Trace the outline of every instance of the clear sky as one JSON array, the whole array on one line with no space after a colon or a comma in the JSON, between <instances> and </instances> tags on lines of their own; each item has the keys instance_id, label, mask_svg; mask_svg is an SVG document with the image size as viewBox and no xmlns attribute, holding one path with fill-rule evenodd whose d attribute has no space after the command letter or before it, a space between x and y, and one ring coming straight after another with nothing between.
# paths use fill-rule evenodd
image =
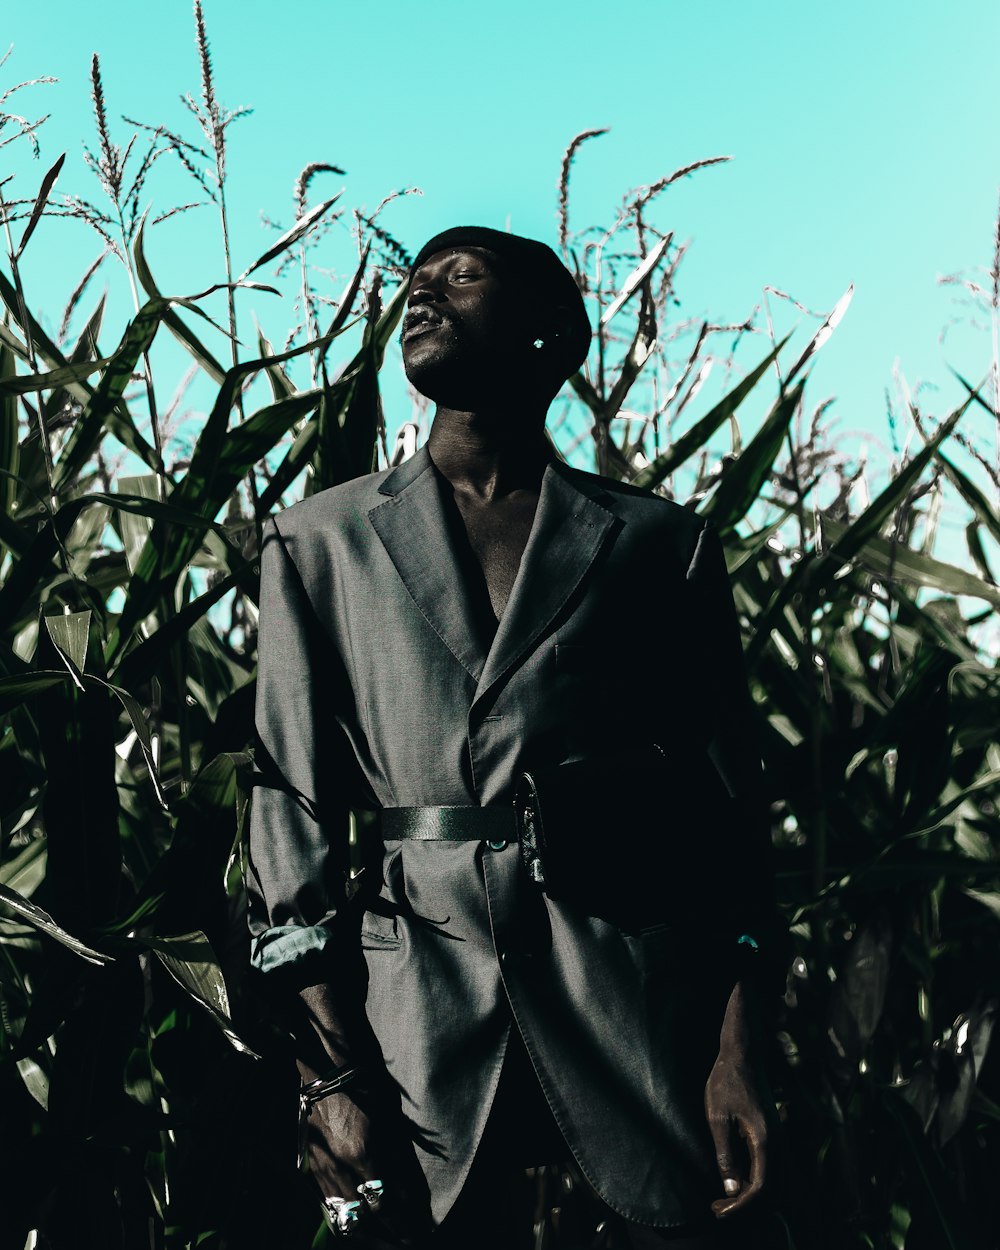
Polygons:
<instances>
[{"instance_id":1,"label":"clear sky","mask_svg":"<svg viewBox=\"0 0 1000 1250\"><path fill-rule=\"evenodd\" d=\"M632 4L514 0L495 6L435 0L428 3L204 0L219 93L226 105L253 105L254 115L232 129L230 196L238 261L249 261L268 242L258 212L290 222L292 183L307 161L330 161L348 172L322 185L371 210L389 190L416 185L424 191L389 206L383 223L412 250L437 229L463 221L490 224L555 242L556 177L563 148L578 130L604 125L612 130L582 150L573 175L573 224L608 222L623 193L692 160L723 153L735 159L673 187L660 202L656 224L695 240L678 284L686 309L738 321L771 283L813 308L829 310L852 280L858 289L848 315L816 363L812 400L836 393L839 428L886 437L884 393L897 358L912 385L923 380L942 389L924 394L931 411L944 412L960 396L949 363L981 379L989 363L988 335L956 328L941 347L938 336L957 310L939 276L991 264L1000 170L996 57L1000 36L1000 6L993 0L816 4L635 0ZM16 45L2 84L45 73L61 81L14 97L30 116L49 110L40 164L28 162L26 144L7 148L20 194L31 194L43 169L64 149L70 154L59 189L84 191L93 184L81 160L81 138L93 142L88 75L91 51L101 54L109 112L120 141L130 134L119 115L184 126L178 92L199 89L189 0L140 6L120 0L49 0L41 7L7 5L0 38ZM174 291L200 288L220 276L213 211L202 209L160 226L150 249L162 287ZM97 243L73 223L46 222L25 261L33 304L49 301L53 320ZM159 208L191 196L164 159L150 185ZM261 304L261 315L279 338L284 319Z\"/></svg>"}]
</instances>

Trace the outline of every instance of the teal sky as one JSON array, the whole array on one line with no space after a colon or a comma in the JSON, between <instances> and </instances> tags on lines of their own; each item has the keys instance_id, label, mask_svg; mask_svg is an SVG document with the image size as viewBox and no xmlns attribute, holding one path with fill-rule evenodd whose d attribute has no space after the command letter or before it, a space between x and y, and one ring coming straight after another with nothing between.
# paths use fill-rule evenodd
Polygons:
<instances>
[{"instance_id":1,"label":"teal sky","mask_svg":"<svg viewBox=\"0 0 1000 1250\"><path fill-rule=\"evenodd\" d=\"M867 431L873 447L887 437L884 394L897 358L908 381L939 386L923 395L931 412L943 412L960 398L949 363L980 380L989 364L989 335L958 326L940 345L942 328L962 311L938 277L991 264L1000 168L995 52L1000 44L1000 6L993 0L929 3L678 3L637 0L629 5L515 0L492 6L434 0L426 5L204 0L219 94L226 106L252 105L255 113L231 130L231 199L237 263L248 262L268 243L258 212L290 223L293 179L308 161L328 161L348 171L315 190L345 188L345 202L373 208L388 191L415 184L424 191L389 206L383 222L411 251L436 230L461 222L482 222L555 242L556 181L562 152L572 135L590 126L612 128L580 153L572 183L572 224L607 223L625 191L699 158L732 153L732 163L696 174L662 196L655 222L695 241L678 281L684 310L739 321L755 306L766 283L781 288L812 309L829 310L853 280L855 302L813 369L812 401L835 393L838 428L853 447L855 431ZM91 51L101 55L108 106L119 141L129 136L120 114L184 127L178 92L199 90L191 8L188 1L75 3L47 0L42 9L8 5L1 38L16 45L2 83L50 73L61 81L14 97L31 117L50 110L38 165L21 142L0 152L20 194L32 194L41 173L63 149L70 154L58 189L97 193L81 160L81 140L92 136L88 73ZM149 250L163 288L196 290L221 277L213 210L204 208L159 227ZM52 308L52 321L98 243L74 223L45 222L24 258L30 303ZM159 208L192 196L175 163L163 158L149 186ZM250 300L274 334L280 339L284 314Z\"/></svg>"}]
</instances>

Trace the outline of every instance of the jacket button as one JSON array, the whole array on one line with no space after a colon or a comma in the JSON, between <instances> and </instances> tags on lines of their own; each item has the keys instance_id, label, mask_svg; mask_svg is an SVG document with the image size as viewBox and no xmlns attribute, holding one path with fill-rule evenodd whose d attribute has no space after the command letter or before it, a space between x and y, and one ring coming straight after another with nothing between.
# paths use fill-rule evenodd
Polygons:
<instances>
[{"instance_id":1,"label":"jacket button","mask_svg":"<svg viewBox=\"0 0 1000 1250\"><path fill-rule=\"evenodd\" d=\"M506 840L488 840L487 845L491 850L496 852L501 851L507 847L508 843Z\"/></svg>"}]
</instances>

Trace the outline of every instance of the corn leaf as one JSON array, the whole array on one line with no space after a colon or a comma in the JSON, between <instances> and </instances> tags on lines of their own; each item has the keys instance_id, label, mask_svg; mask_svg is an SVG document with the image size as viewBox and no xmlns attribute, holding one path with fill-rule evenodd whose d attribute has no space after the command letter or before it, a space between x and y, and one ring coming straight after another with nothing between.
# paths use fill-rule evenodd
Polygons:
<instances>
[{"instance_id":1,"label":"corn leaf","mask_svg":"<svg viewBox=\"0 0 1000 1250\"><path fill-rule=\"evenodd\" d=\"M326 332L326 337L333 337L345 329L347 320L361 286L370 250L370 240L364 247L357 267L352 277L338 303L337 309ZM402 284L408 289L409 279Z\"/></svg>"},{"instance_id":2,"label":"corn leaf","mask_svg":"<svg viewBox=\"0 0 1000 1250\"><path fill-rule=\"evenodd\" d=\"M851 283L832 311L817 331L784 380L785 386L789 385L803 369L808 362L826 343L846 312L853 297L855 284Z\"/></svg>"},{"instance_id":3,"label":"corn leaf","mask_svg":"<svg viewBox=\"0 0 1000 1250\"><path fill-rule=\"evenodd\" d=\"M833 583L870 538L878 534L886 520L924 470L938 447L949 435L972 401L967 400L938 427L933 439L903 467L892 481L844 531L832 547L821 552L807 554L795 567L785 582L775 594L755 624L755 632L746 649L747 665L752 670L778 618L795 595L809 592L813 597Z\"/></svg>"},{"instance_id":4,"label":"corn leaf","mask_svg":"<svg viewBox=\"0 0 1000 1250\"><path fill-rule=\"evenodd\" d=\"M219 452L213 483L214 494L223 499L228 498L247 471L261 460L264 455L291 426L314 410L320 402L321 392L317 390L297 393L259 410L229 432Z\"/></svg>"},{"instance_id":5,"label":"corn leaf","mask_svg":"<svg viewBox=\"0 0 1000 1250\"><path fill-rule=\"evenodd\" d=\"M117 685L89 675L88 679L99 683L112 692L121 704L131 723L137 739L152 782L157 801L163 809L167 809L167 802L160 781L153 753L150 728L142 707L128 691Z\"/></svg>"},{"instance_id":6,"label":"corn leaf","mask_svg":"<svg viewBox=\"0 0 1000 1250\"><path fill-rule=\"evenodd\" d=\"M319 438L319 421L332 396L339 395L340 379L324 394L316 417L308 421L298 433L284 458L272 475L271 480L260 497L259 506L261 516L269 513L303 470L315 453Z\"/></svg>"},{"instance_id":7,"label":"corn leaf","mask_svg":"<svg viewBox=\"0 0 1000 1250\"><path fill-rule=\"evenodd\" d=\"M138 944L152 950L171 976L209 1015L221 1029L225 1037L236 1050L258 1060L260 1056L238 1036L233 1025L224 977L206 935L200 930L174 936L132 939Z\"/></svg>"},{"instance_id":8,"label":"corn leaf","mask_svg":"<svg viewBox=\"0 0 1000 1250\"><path fill-rule=\"evenodd\" d=\"M14 528L11 518L17 494L17 479L19 467L19 436L16 398L0 390L0 467L0 517L4 523L0 536L0 565L2 565L6 549L17 549L16 543L12 546L8 541L8 536ZM5 345L0 345L0 383L14 376L16 367L13 352Z\"/></svg>"},{"instance_id":9,"label":"corn leaf","mask_svg":"<svg viewBox=\"0 0 1000 1250\"><path fill-rule=\"evenodd\" d=\"M322 418L324 437L329 442L325 454L336 463L348 454L344 447L342 428L345 413L353 395L358 376L365 367L369 352L373 352L375 362L381 362L387 345L402 315L408 290L408 283L403 283L383 310L368 343L364 344L335 382L326 389L317 416L303 427L260 498L259 511L262 516L271 510L317 452L320 442L320 422ZM344 327L344 319L335 316L329 335L341 332ZM354 277L360 282L360 268Z\"/></svg>"},{"instance_id":10,"label":"corn leaf","mask_svg":"<svg viewBox=\"0 0 1000 1250\"><path fill-rule=\"evenodd\" d=\"M309 211L301 218L239 276L237 283L241 283L251 274L278 256L301 239L310 230L340 197L340 193Z\"/></svg>"},{"instance_id":11,"label":"corn leaf","mask_svg":"<svg viewBox=\"0 0 1000 1250\"><path fill-rule=\"evenodd\" d=\"M980 523L978 518L969 522L966 527L966 540L969 553L980 572L981 577L992 585L996 586L996 579L990 567L979 531Z\"/></svg>"},{"instance_id":12,"label":"corn leaf","mask_svg":"<svg viewBox=\"0 0 1000 1250\"><path fill-rule=\"evenodd\" d=\"M26 363L30 363L30 355L26 345L10 328L5 319L0 321L0 342L18 358Z\"/></svg>"},{"instance_id":13,"label":"corn leaf","mask_svg":"<svg viewBox=\"0 0 1000 1250\"><path fill-rule=\"evenodd\" d=\"M45 933L83 959L93 964L102 965L115 962L112 956L94 949L59 926L49 913L8 886L0 883L0 902L36 928Z\"/></svg>"},{"instance_id":14,"label":"corn leaf","mask_svg":"<svg viewBox=\"0 0 1000 1250\"><path fill-rule=\"evenodd\" d=\"M30 1057L26 1056L16 1060L16 1067L28 1092L43 1109L48 1110L49 1079L36 1061ZM37 1241L30 1235L25 1250L30 1246L37 1245Z\"/></svg>"},{"instance_id":15,"label":"corn leaf","mask_svg":"<svg viewBox=\"0 0 1000 1250\"><path fill-rule=\"evenodd\" d=\"M4 274L0 271L0 299L6 307L11 317L25 334L29 333L36 355L52 369L64 367L68 363L63 354L52 341L29 311L25 316L26 325L21 326L21 309L16 290ZM67 388L74 399L84 405L93 393L93 388L85 382L70 382ZM27 359L27 350L23 345L18 349L19 340L0 323L0 336L18 354Z\"/></svg>"},{"instance_id":16,"label":"corn leaf","mask_svg":"<svg viewBox=\"0 0 1000 1250\"><path fill-rule=\"evenodd\" d=\"M68 663L70 673L77 685L82 688L81 675L85 668L92 614L90 610L79 612L45 616L44 620L50 637L59 652Z\"/></svg>"},{"instance_id":17,"label":"corn leaf","mask_svg":"<svg viewBox=\"0 0 1000 1250\"><path fill-rule=\"evenodd\" d=\"M129 415L118 410L124 391L143 356L152 344L164 310L169 305L161 299L154 298L145 304L127 328L120 345L104 368L99 384L85 406L57 462L55 473L55 486L57 490L76 477L97 448L106 427L125 445L154 470L158 467L156 453L139 434Z\"/></svg>"},{"instance_id":18,"label":"corn leaf","mask_svg":"<svg viewBox=\"0 0 1000 1250\"><path fill-rule=\"evenodd\" d=\"M150 513L140 513L123 507L120 511L119 524L121 537L129 570L134 572L138 559L148 537L153 521ZM117 490L123 495L140 497L157 501L159 490L157 475L141 475L139 476L123 476L118 479Z\"/></svg>"},{"instance_id":19,"label":"corn leaf","mask_svg":"<svg viewBox=\"0 0 1000 1250\"><path fill-rule=\"evenodd\" d=\"M701 514L711 519L721 533L732 529L756 501L773 468L774 463L786 436L788 427L801 398L804 381L782 392L760 429L736 460L729 464L706 503L699 510Z\"/></svg>"},{"instance_id":20,"label":"corn leaf","mask_svg":"<svg viewBox=\"0 0 1000 1250\"><path fill-rule=\"evenodd\" d=\"M205 518L204 529L230 496L234 483L233 476L239 468L236 481L272 446L277 433L288 428L318 401L318 392L307 392L261 410L227 436L228 415L244 376L263 371L272 360L281 361L316 349L317 340L271 358L242 363L230 370L195 446L187 474L171 495L171 502ZM108 645L107 664L113 666L138 623L151 611L165 585L171 587L198 547L201 538L196 530L180 533L167 524L155 524L131 581L130 591L118 623Z\"/></svg>"},{"instance_id":21,"label":"corn leaf","mask_svg":"<svg viewBox=\"0 0 1000 1250\"><path fill-rule=\"evenodd\" d=\"M92 374L105 370L113 363L114 357L94 360L86 360L71 364L66 364L43 373L24 375L11 375L0 379L0 394L14 396L36 393L40 391L66 387L70 383L83 381Z\"/></svg>"},{"instance_id":22,"label":"corn leaf","mask_svg":"<svg viewBox=\"0 0 1000 1250\"><path fill-rule=\"evenodd\" d=\"M37 584L49 575L59 550L59 542L65 543L82 510L95 505L149 517L181 530L195 531L193 542L196 548L206 530L211 529L231 549L225 527L206 518L197 511L179 506L172 494L170 502L98 492L93 492L72 499L61 507L51 520L37 533L0 587L0 628L18 618L33 595Z\"/></svg>"},{"instance_id":23,"label":"corn leaf","mask_svg":"<svg viewBox=\"0 0 1000 1250\"><path fill-rule=\"evenodd\" d=\"M85 359L97 357L97 341L103 322L104 313L106 308L107 294L105 293L100 298L93 312L86 323L69 358L70 363L76 363Z\"/></svg>"},{"instance_id":24,"label":"corn leaf","mask_svg":"<svg viewBox=\"0 0 1000 1250\"><path fill-rule=\"evenodd\" d=\"M0 883L12 888L25 898L29 898L45 876L47 846L45 836L35 838L0 866Z\"/></svg>"},{"instance_id":25,"label":"corn leaf","mask_svg":"<svg viewBox=\"0 0 1000 1250\"><path fill-rule=\"evenodd\" d=\"M921 827L910 836L915 838L923 836L940 827L942 823L973 795L1000 786L1000 769L983 773L972 783L962 788L928 814Z\"/></svg>"},{"instance_id":26,"label":"corn leaf","mask_svg":"<svg viewBox=\"0 0 1000 1250\"><path fill-rule=\"evenodd\" d=\"M674 235L670 232L660 240L649 254L627 277L618 294L602 315L600 321L602 327L606 326L623 307L658 265L665 254Z\"/></svg>"},{"instance_id":27,"label":"corn leaf","mask_svg":"<svg viewBox=\"0 0 1000 1250\"><path fill-rule=\"evenodd\" d=\"M29 219L14 257L15 262L20 259L42 215L50 193L66 160L64 152L44 176L30 214Z\"/></svg>"},{"instance_id":28,"label":"corn leaf","mask_svg":"<svg viewBox=\"0 0 1000 1250\"><path fill-rule=\"evenodd\" d=\"M194 333L171 307L167 307L163 314L164 324L208 375L217 383L221 383L225 375L225 369ZM163 298L152 275L145 253L145 237L146 215L143 215L133 248L137 277L147 295L154 298Z\"/></svg>"},{"instance_id":29,"label":"corn leaf","mask_svg":"<svg viewBox=\"0 0 1000 1250\"><path fill-rule=\"evenodd\" d=\"M716 430L734 414L772 364L788 340L787 335L747 376L708 413L632 479L634 485L649 489L658 485L701 449Z\"/></svg>"},{"instance_id":30,"label":"corn leaf","mask_svg":"<svg viewBox=\"0 0 1000 1250\"><path fill-rule=\"evenodd\" d=\"M0 676L0 717L23 704L28 699L45 690L69 680L68 672L56 670L36 670L25 673Z\"/></svg>"},{"instance_id":31,"label":"corn leaf","mask_svg":"<svg viewBox=\"0 0 1000 1250\"><path fill-rule=\"evenodd\" d=\"M1000 607L1000 590L972 573L909 548L901 543L875 537L869 539L855 556L858 562L884 578L899 578L952 595L967 595L983 599ZM820 528L824 545L834 546L842 539L848 526L820 513Z\"/></svg>"},{"instance_id":32,"label":"corn leaf","mask_svg":"<svg viewBox=\"0 0 1000 1250\"><path fill-rule=\"evenodd\" d=\"M241 586L245 593L252 588L252 599L257 599L256 581L259 576L259 563L255 560L246 560L234 568L232 572L220 579L201 595L191 601L124 657L116 672L116 678L122 685L134 687L147 680L165 657L170 647L185 637L189 630L202 619L211 607L237 586Z\"/></svg>"},{"instance_id":33,"label":"corn leaf","mask_svg":"<svg viewBox=\"0 0 1000 1250\"><path fill-rule=\"evenodd\" d=\"M1000 517L990 503L985 495L974 482L947 457L938 447L934 453L944 468L946 474L975 513L977 518L986 528L996 542L1000 543Z\"/></svg>"},{"instance_id":34,"label":"corn leaf","mask_svg":"<svg viewBox=\"0 0 1000 1250\"><path fill-rule=\"evenodd\" d=\"M270 365L266 370L273 397L275 401L291 397L297 391L286 371L279 365ZM258 348L259 356L263 359L274 355L274 346L265 336L258 325Z\"/></svg>"}]
</instances>

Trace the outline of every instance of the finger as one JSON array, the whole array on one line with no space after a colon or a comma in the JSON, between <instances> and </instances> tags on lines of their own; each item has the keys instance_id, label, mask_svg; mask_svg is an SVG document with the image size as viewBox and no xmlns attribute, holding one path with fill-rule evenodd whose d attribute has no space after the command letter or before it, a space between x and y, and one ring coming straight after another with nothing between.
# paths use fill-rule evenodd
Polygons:
<instances>
[{"instance_id":1,"label":"finger","mask_svg":"<svg viewBox=\"0 0 1000 1250\"><path fill-rule=\"evenodd\" d=\"M329 1229L338 1237L355 1235L364 1217L363 1203L356 1199L346 1199L335 1196L325 1196L322 1201L323 1212Z\"/></svg>"},{"instance_id":2,"label":"finger","mask_svg":"<svg viewBox=\"0 0 1000 1250\"><path fill-rule=\"evenodd\" d=\"M405 1213L400 1205L382 1197L374 1204L369 1200L371 1181L362 1181L358 1187L358 1196L352 1199L342 1199L336 1196L323 1200L324 1213L327 1223L337 1238L348 1237L367 1250L400 1250L413 1246L412 1231L405 1218Z\"/></svg>"},{"instance_id":3,"label":"finger","mask_svg":"<svg viewBox=\"0 0 1000 1250\"><path fill-rule=\"evenodd\" d=\"M744 1182L741 1177L739 1187L730 1191L727 1187L727 1197L712 1203L713 1213L718 1217L725 1217L743 1209L756 1199L764 1186L766 1177L767 1145L766 1125L763 1120L739 1121L740 1136L745 1140L749 1158L749 1180Z\"/></svg>"},{"instance_id":4,"label":"finger","mask_svg":"<svg viewBox=\"0 0 1000 1250\"><path fill-rule=\"evenodd\" d=\"M717 1166L726 1198L720 1201L727 1202L740 1193L743 1184L742 1170L733 1148L733 1126L729 1117L713 1116L708 1119L715 1149Z\"/></svg>"},{"instance_id":5,"label":"finger","mask_svg":"<svg viewBox=\"0 0 1000 1250\"><path fill-rule=\"evenodd\" d=\"M377 1229L395 1244L411 1245L415 1230L413 1215L403 1186L394 1177L383 1183L380 1178L384 1173L379 1173L377 1177L360 1181L357 1190L365 1206L364 1223L367 1229Z\"/></svg>"},{"instance_id":6,"label":"finger","mask_svg":"<svg viewBox=\"0 0 1000 1250\"><path fill-rule=\"evenodd\" d=\"M384 1195L384 1183L379 1177L364 1180L358 1184L357 1191L370 1210L377 1211L381 1206Z\"/></svg>"},{"instance_id":7,"label":"finger","mask_svg":"<svg viewBox=\"0 0 1000 1250\"><path fill-rule=\"evenodd\" d=\"M767 1172L767 1130L765 1121L756 1119L748 1123L744 1134L750 1159L750 1172L748 1193L757 1194L764 1186Z\"/></svg>"}]
</instances>

